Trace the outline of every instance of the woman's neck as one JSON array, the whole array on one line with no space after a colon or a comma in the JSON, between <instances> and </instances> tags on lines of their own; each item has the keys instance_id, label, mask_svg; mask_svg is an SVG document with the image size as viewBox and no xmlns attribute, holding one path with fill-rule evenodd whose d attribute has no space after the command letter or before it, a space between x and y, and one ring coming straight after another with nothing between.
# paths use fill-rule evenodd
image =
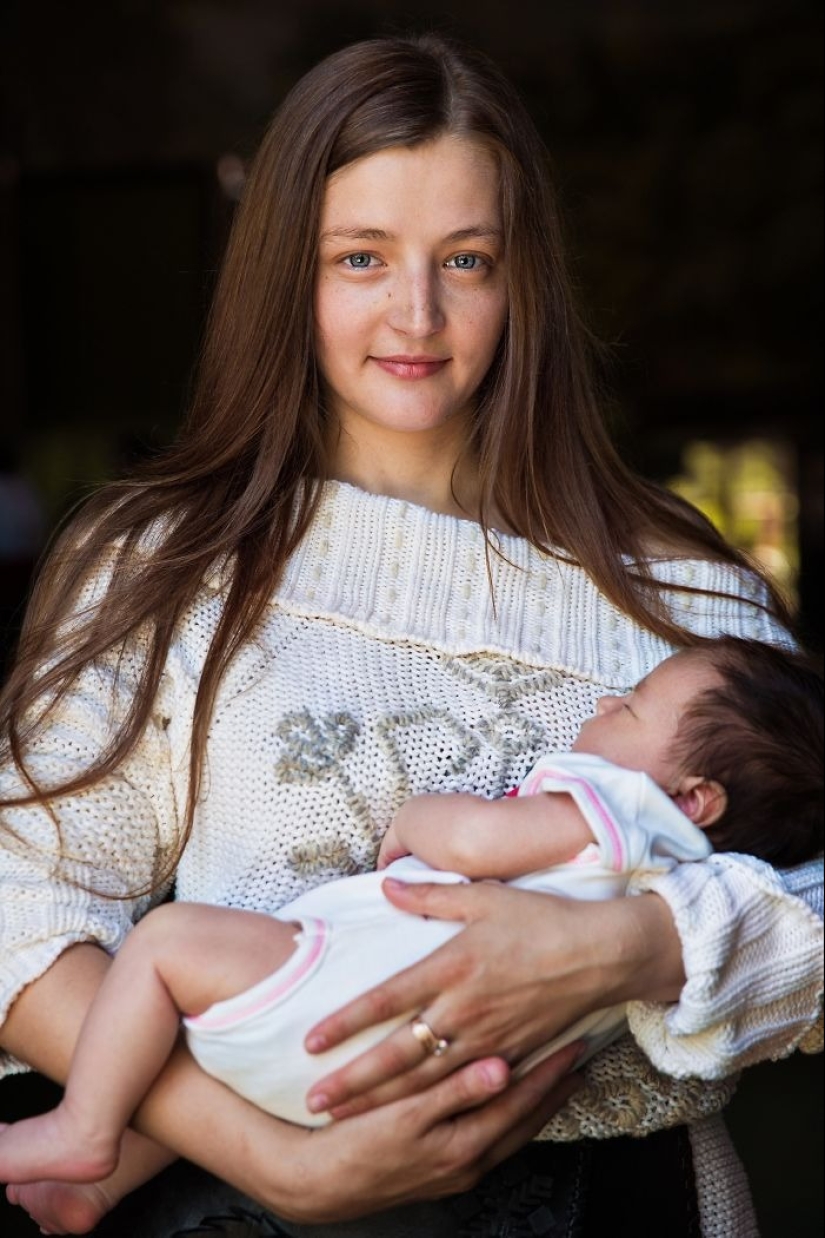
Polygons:
<instances>
[{"instance_id":1,"label":"woman's neck","mask_svg":"<svg viewBox=\"0 0 825 1238\"><path fill-rule=\"evenodd\" d=\"M330 477L351 484L367 492L405 500L438 513L474 519L479 515L479 479L475 463L460 453L464 442L449 434L391 434L377 427L375 433L355 439L342 429L330 452Z\"/></svg>"}]
</instances>

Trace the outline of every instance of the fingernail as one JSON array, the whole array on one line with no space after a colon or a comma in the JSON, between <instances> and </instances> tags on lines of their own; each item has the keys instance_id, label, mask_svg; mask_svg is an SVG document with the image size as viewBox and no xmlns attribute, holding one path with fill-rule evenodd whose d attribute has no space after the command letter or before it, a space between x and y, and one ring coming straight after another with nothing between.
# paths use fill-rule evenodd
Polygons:
<instances>
[{"instance_id":1,"label":"fingernail","mask_svg":"<svg viewBox=\"0 0 825 1238\"><path fill-rule=\"evenodd\" d=\"M492 1087L499 1088L506 1083L508 1076L508 1071L506 1066L501 1062L489 1062L480 1067L481 1071L482 1077L487 1084Z\"/></svg>"},{"instance_id":2,"label":"fingernail","mask_svg":"<svg viewBox=\"0 0 825 1238\"><path fill-rule=\"evenodd\" d=\"M327 1045L326 1038L320 1034L314 1034L307 1037L305 1042L305 1046L308 1052L320 1052L326 1049Z\"/></svg>"},{"instance_id":3,"label":"fingernail","mask_svg":"<svg viewBox=\"0 0 825 1238\"><path fill-rule=\"evenodd\" d=\"M408 883L404 882L392 877L387 877L383 884L388 887L397 891L402 891L408 889Z\"/></svg>"},{"instance_id":4,"label":"fingernail","mask_svg":"<svg viewBox=\"0 0 825 1238\"><path fill-rule=\"evenodd\" d=\"M329 1097L322 1093L318 1093L308 1097L306 1103L308 1110L312 1113L317 1113L325 1111L329 1108Z\"/></svg>"}]
</instances>

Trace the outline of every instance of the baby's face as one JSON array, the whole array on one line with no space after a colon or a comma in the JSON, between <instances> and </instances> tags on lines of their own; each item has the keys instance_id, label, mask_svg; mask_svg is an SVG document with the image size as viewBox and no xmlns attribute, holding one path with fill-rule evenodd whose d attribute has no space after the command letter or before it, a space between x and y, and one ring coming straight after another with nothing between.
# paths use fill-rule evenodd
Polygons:
<instances>
[{"instance_id":1,"label":"baby's face","mask_svg":"<svg viewBox=\"0 0 825 1238\"><path fill-rule=\"evenodd\" d=\"M598 701L595 716L583 723L572 751L599 756L623 767L646 772L661 787L671 794L675 789L680 771L670 756L671 747L686 706L700 693L720 683L719 673L705 659L685 650L666 659L625 696L605 696Z\"/></svg>"}]
</instances>

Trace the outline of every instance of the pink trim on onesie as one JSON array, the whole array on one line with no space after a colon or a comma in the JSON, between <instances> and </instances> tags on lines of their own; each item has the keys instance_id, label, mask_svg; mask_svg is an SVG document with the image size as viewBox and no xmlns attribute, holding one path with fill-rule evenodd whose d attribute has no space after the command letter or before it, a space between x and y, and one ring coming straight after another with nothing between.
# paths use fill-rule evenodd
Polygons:
<instances>
[{"instance_id":1,"label":"pink trim on onesie","mask_svg":"<svg viewBox=\"0 0 825 1238\"><path fill-rule=\"evenodd\" d=\"M324 920L308 917L300 920L301 932L296 938L296 950L290 958L270 976L254 985L246 992L216 1003L200 1015L184 1019L185 1026L206 1030L221 1030L238 1024L285 999L314 972L326 948L328 937L328 925Z\"/></svg>"},{"instance_id":2,"label":"pink trim on onesie","mask_svg":"<svg viewBox=\"0 0 825 1238\"><path fill-rule=\"evenodd\" d=\"M521 789L520 794L534 795L540 793L543 779L549 775L564 784L574 784L583 791L591 806L602 823L610 840L613 851L612 862L609 866L618 872L623 871L626 861L621 835L609 811L592 786L584 779L571 775L567 770L555 770L549 766L544 766L525 782Z\"/></svg>"}]
</instances>

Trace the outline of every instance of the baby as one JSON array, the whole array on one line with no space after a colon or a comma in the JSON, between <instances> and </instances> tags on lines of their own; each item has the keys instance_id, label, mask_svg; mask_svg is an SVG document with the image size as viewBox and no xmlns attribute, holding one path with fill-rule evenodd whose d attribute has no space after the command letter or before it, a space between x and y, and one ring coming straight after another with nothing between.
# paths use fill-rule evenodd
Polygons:
<instances>
[{"instance_id":1,"label":"baby","mask_svg":"<svg viewBox=\"0 0 825 1238\"><path fill-rule=\"evenodd\" d=\"M318 886L272 915L197 904L171 903L153 910L137 925L115 959L81 1032L62 1102L47 1114L0 1128L0 1179L17 1184L50 1178L79 1183L102 1180L118 1167L124 1129L173 1048L182 1023L191 1053L204 1069L268 1112L295 1123L317 1126L331 1119L306 1106L310 1087L408 1019L425 1052L441 1053L449 1047L414 1012L370 1029L325 1053L309 1054L303 1046L308 1032L323 1016L434 950L463 928L460 923L412 917L391 906L380 889L388 873L406 882L498 879L526 889L589 899L612 898L625 892L633 875L703 858L712 850L745 851L779 865L795 864L821 851L823 827L823 719L821 675L804 656L750 640L724 636L670 656L626 695L601 698L595 715L583 724L570 753L542 756L518 789L495 801L464 793L414 796L402 806L383 838L376 871ZM624 1006L590 1014L519 1065L522 1072L575 1038L591 1055L625 1029ZM119 1168L118 1198L157 1171L171 1154L132 1135Z\"/></svg>"}]
</instances>

